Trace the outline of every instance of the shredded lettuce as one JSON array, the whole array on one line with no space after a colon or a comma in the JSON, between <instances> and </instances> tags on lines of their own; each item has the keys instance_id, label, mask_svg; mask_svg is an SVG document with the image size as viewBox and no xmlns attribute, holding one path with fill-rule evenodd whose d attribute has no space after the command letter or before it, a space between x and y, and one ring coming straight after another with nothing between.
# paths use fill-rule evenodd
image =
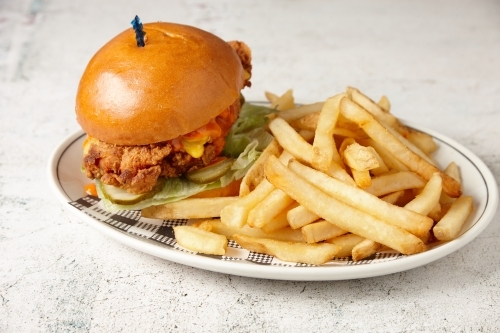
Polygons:
<instances>
[{"instance_id":1,"label":"shredded lettuce","mask_svg":"<svg viewBox=\"0 0 500 333\"><path fill-rule=\"evenodd\" d=\"M223 152L226 156L230 156L235 158L240 155L251 142L255 140L258 142L257 150L262 151L273 139L272 135L265 130L265 126L269 120L267 116L278 111L264 106L245 103L242 107L239 117L233 125L226 139L226 143Z\"/></svg>"},{"instance_id":2,"label":"shredded lettuce","mask_svg":"<svg viewBox=\"0 0 500 333\"><path fill-rule=\"evenodd\" d=\"M159 205L171 202L178 201L203 191L223 187L229 184L235 180L241 179L247 172L260 155L263 149L272 141L273 137L263 127L268 121L266 116L277 111L263 106L259 106L246 103L243 106L238 119L232 127L229 134L226 138L226 144L223 153L224 155L236 158L230 170L218 180L209 184L200 184L194 183L183 177L165 179L163 189L150 198L131 205L122 205L114 204L104 196L97 180L97 187L98 195L101 199L106 210L114 213L120 210L136 210L155 205Z\"/></svg>"}]
</instances>

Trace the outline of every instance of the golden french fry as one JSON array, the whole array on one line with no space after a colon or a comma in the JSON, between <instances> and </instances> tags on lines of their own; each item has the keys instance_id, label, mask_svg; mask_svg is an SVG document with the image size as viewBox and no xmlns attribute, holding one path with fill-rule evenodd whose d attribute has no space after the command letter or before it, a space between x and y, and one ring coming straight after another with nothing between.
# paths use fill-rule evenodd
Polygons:
<instances>
[{"instance_id":1,"label":"golden french fry","mask_svg":"<svg viewBox=\"0 0 500 333\"><path fill-rule=\"evenodd\" d=\"M247 222L250 211L256 206L276 188L266 180L264 178L257 186L254 191L243 197L241 197L235 202L224 207L220 213L221 221L226 224L238 227L242 226ZM285 151L283 151L278 159L287 166L289 160L292 159L292 155ZM274 155L270 154L267 158Z\"/></svg>"},{"instance_id":2,"label":"golden french fry","mask_svg":"<svg viewBox=\"0 0 500 333\"><path fill-rule=\"evenodd\" d=\"M442 217L442 207L440 203L438 202L427 215L428 216L434 220L435 222L439 221Z\"/></svg>"},{"instance_id":3,"label":"golden french fry","mask_svg":"<svg viewBox=\"0 0 500 333\"><path fill-rule=\"evenodd\" d=\"M397 191L386 195L379 198L382 200L388 203L392 204L396 204L400 198L404 195L404 191L402 189L401 191Z\"/></svg>"},{"instance_id":4,"label":"golden french fry","mask_svg":"<svg viewBox=\"0 0 500 333\"><path fill-rule=\"evenodd\" d=\"M462 191L459 183L451 177L442 172L435 166L431 164L421 157L413 152L386 130L386 128L381 124L368 112L349 99L343 98L340 104L341 113L347 118L355 122L375 141L382 145L403 164L408 168L416 173L426 180L429 180L432 175L436 172L440 172L443 179L443 191L452 197L459 197Z\"/></svg>"},{"instance_id":5,"label":"golden french fry","mask_svg":"<svg viewBox=\"0 0 500 333\"><path fill-rule=\"evenodd\" d=\"M291 109L295 107L294 99L293 94L293 90L289 88L284 94L280 96L272 102L270 108L280 110L278 111L283 111Z\"/></svg>"},{"instance_id":6,"label":"golden french fry","mask_svg":"<svg viewBox=\"0 0 500 333\"><path fill-rule=\"evenodd\" d=\"M303 165L296 161L291 161L289 165L290 169L302 178L317 187L322 191L332 197L350 206L360 210L386 222L402 228L418 236L425 234L432 226L434 222L430 218L388 203L362 190L345 184L318 171Z\"/></svg>"},{"instance_id":7,"label":"golden french fry","mask_svg":"<svg viewBox=\"0 0 500 333\"><path fill-rule=\"evenodd\" d=\"M271 92L266 91L265 94L266 99L270 102L272 103L278 100L279 96Z\"/></svg>"},{"instance_id":8,"label":"golden french fry","mask_svg":"<svg viewBox=\"0 0 500 333\"><path fill-rule=\"evenodd\" d=\"M452 162L448 164L449 165L445 168L444 173L445 173L453 178L458 182L461 183L462 181L460 171L458 165L454 162Z\"/></svg>"},{"instance_id":9,"label":"golden french fry","mask_svg":"<svg viewBox=\"0 0 500 333\"><path fill-rule=\"evenodd\" d=\"M338 245L342 248L341 249L337 254L336 257L342 258L345 257L350 257L352 254L352 250L356 244L357 244L361 242L366 239L362 237L354 234L347 234L326 240L325 242Z\"/></svg>"},{"instance_id":10,"label":"golden french fry","mask_svg":"<svg viewBox=\"0 0 500 333\"><path fill-rule=\"evenodd\" d=\"M241 227L247 223L248 215L251 209L252 209L257 205L270 193L276 188L265 179L263 179L255 189L247 195L243 197L241 197L235 202L231 204L224 207L220 213L221 221L228 226Z\"/></svg>"},{"instance_id":11,"label":"golden french fry","mask_svg":"<svg viewBox=\"0 0 500 333\"><path fill-rule=\"evenodd\" d=\"M365 133L361 130L354 131L350 129L340 127L336 127L335 129L334 127L334 135L336 136L349 137L356 139L364 139L367 137Z\"/></svg>"},{"instance_id":12,"label":"golden french fry","mask_svg":"<svg viewBox=\"0 0 500 333\"><path fill-rule=\"evenodd\" d=\"M269 122L269 128L275 138L279 143L282 148L292 154L295 158L299 159L309 164L312 160L313 153L312 146L303 139L287 122L279 117L278 117Z\"/></svg>"},{"instance_id":13,"label":"golden french fry","mask_svg":"<svg viewBox=\"0 0 500 333\"><path fill-rule=\"evenodd\" d=\"M309 104L296 107L279 113L279 117L290 123L296 120L304 117L311 114L320 112L323 106L324 102L316 102L318 103Z\"/></svg>"},{"instance_id":14,"label":"golden french fry","mask_svg":"<svg viewBox=\"0 0 500 333\"><path fill-rule=\"evenodd\" d=\"M426 247L420 239L412 234L401 228L385 222L373 216L352 207L329 196L299 176L282 164L274 157L270 157L266 165L265 170L266 178L273 184L295 199L298 203L319 216L345 230L375 241L405 254L411 254L424 251Z\"/></svg>"},{"instance_id":15,"label":"golden french fry","mask_svg":"<svg viewBox=\"0 0 500 333\"><path fill-rule=\"evenodd\" d=\"M326 100L320 113L313 144L313 154L311 162L313 166L314 166L318 169L326 172L328 170L332 160L341 165L343 165L335 145L333 137L335 124L336 124L339 113L339 105L340 101L346 94L339 94Z\"/></svg>"},{"instance_id":16,"label":"golden french fry","mask_svg":"<svg viewBox=\"0 0 500 333\"><path fill-rule=\"evenodd\" d=\"M346 164L352 169L359 171L367 171L379 167L380 165L377 158L373 152L374 150L370 147L366 147L362 146L355 142L346 147L343 153L343 158Z\"/></svg>"},{"instance_id":17,"label":"golden french fry","mask_svg":"<svg viewBox=\"0 0 500 333\"><path fill-rule=\"evenodd\" d=\"M296 262L315 265L321 265L332 259L340 250L340 246L334 244L324 243L309 244L301 243L284 242L265 238L259 238L236 234L233 237L236 242L245 249L255 252L262 253L274 256L281 260L285 261Z\"/></svg>"},{"instance_id":18,"label":"golden french fry","mask_svg":"<svg viewBox=\"0 0 500 333\"><path fill-rule=\"evenodd\" d=\"M319 216L311 212L302 206L300 205L296 207L289 210L287 214L287 218L288 222L292 229L297 229L309 224L319 219Z\"/></svg>"},{"instance_id":19,"label":"golden french fry","mask_svg":"<svg viewBox=\"0 0 500 333\"><path fill-rule=\"evenodd\" d=\"M360 144L367 146L373 147L382 159L382 160L390 170L403 171L408 171L409 169L400 162L386 149L380 144L371 139L361 139Z\"/></svg>"},{"instance_id":20,"label":"golden french fry","mask_svg":"<svg viewBox=\"0 0 500 333\"><path fill-rule=\"evenodd\" d=\"M352 257L353 261L358 261L366 258L375 253L381 249L381 245L371 240L367 239L365 239L359 243L354 246L352 250Z\"/></svg>"},{"instance_id":21,"label":"golden french fry","mask_svg":"<svg viewBox=\"0 0 500 333\"><path fill-rule=\"evenodd\" d=\"M198 228L190 226L173 226L176 242L183 247L192 251L206 254L219 255L224 255L226 251L228 242L225 236L214 233Z\"/></svg>"},{"instance_id":22,"label":"golden french fry","mask_svg":"<svg viewBox=\"0 0 500 333\"><path fill-rule=\"evenodd\" d=\"M439 173L435 172L423 189L420 194L417 195L416 198L411 201L405 205L405 208L413 211L423 215L427 215L438 205L442 190L442 179Z\"/></svg>"},{"instance_id":23,"label":"golden french fry","mask_svg":"<svg viewBox=\"0 0 500 333\"><path fill-rule=\"evenodd\" d=\"M261 182L264 177L263 167L269 155L280 156L281 148L279 144L276 140L273 140L263 151L257 160L250 168L241 181L239 195L240 197L244 196L253 191L256 186Z\"/></svg>"},{"instance_id":24,"label":"golden french fry","mask_svg":"<svg viewBox=\"0 0 500 333\"><path fill-rule=\"evenodd\" d=\"M314 135L315 133L314 131L306 130L299 130L299 134L303 139L309 143L310 142L314 139Z\"/></svg>"},{"instance_id":25,"label":"golden french fry","mask_svg":"<svg viewBox=\"0 0 500 333\"><path fill-rule=\"evenodd\" d=\"M381 107L368 97L355 88L347 87L346 92L351 97L352 101L360 106L372 114L376 118L381 121L387 124L388 126L393 127L398 123L396 117L389 113L384 111Z\"/></svg>"},{"instance_id":26,"label":"golden french fry","mask_svg":"<svg viewBox=\"0 0 500 333\"><path fill-rule=\"evenodd\" d=\"M377 103L380 107L381 108L386 112L390 112L391 106L389 99L384 95L383 94L380 99L378 103Z\"/></svg>"},{"instance_id":27,"label":"golden french fry","mask_svg":"<svg viewBox=\"0 0 500 333\"><path fill-rule=\"evenodd\" d=\"M317 127L320 112L315 112L293 121L289 124L296 129L302 129L311 131L315 131Z\"/></svg>"},{"instance_id":28,"label":"golden french fry","mask_svg":"<svg viewBox=\"0 0 500 333\"><path fill-rule=\"evenodd\" d=\"M408 137L407 139L420 149L422 151L426 154L428 155L432 153L437 150L438 147L432 136L422 132L411 129L409 131Z\"/></svg>"},{"instance_id":29,"label":"golden french fry","mask_svg":"<svg viewBox=\"0 0 500 333\"><path fill-rule=\"evenodd\" d=\"M305 242L305 241L300 230L294 230L288 227L282 228L281 229L265 233L262 229L257 228L253 228L245 224L243 227L236 227L230 226L223 224L219 219L215 219L204 221L198 225L198 229L199 228L210 231L214 233L226 236L230 240L234 234L241 234L254 237L275 239L277 240L295 242Z\"/></svg>"},{"instance_id":30,"label":"golden french fry","mask_svg":"<svg viewBox=\"0 0 500 333\"><path fill-rule=\"evenodd\" d=\"M262 230L266 233L270 233L275 231L289 226L287 215L290 210L298 206L297 202L293 202L292 204L287 207L279 213L274 217L268 223L261 227L261 231Z\"/></svg>"},{"instance_id":31,"label":"golden french fry","mask_svg":"<svg viewBox=\"0 0 500 333\"><path fill-rule=\"evenodd\" d=\"M238 201L238 197L215 197L213 198L188 198L183 200L156 206L152 206L145 208L141 211L141 216L149 218L164 219L185 219L208 218L216 217L220 216L222 209L226 206L234 203Z\"/></svg>"},{"instance_id":32,"label":"golden french fry","mask_svg":"<svg viewBox=\"0 0 500 333\"><path fill-rule=\"evenodd\" d=\"M347 233L348 232L324 220L321 220L316 222L306 225L301 228L302 235L307 243L314 243L333 238Z\"/></svg>"},{"instance_id":33,"label":"golden french fry","mask_svg":"<svg viewBox=\"0 0 500 333\"><path fill-rule=\"evenodd\" d=\"M456 199L451 205L448 211L434 227L433 230L434 236L439 240L444 241L448 241L452 240L456 238L460 232L464 224L468 217L471 213L473 208L473 202L472 197L468 196L463 196Z\"/></svg>"},{"instance_id":34,"label":"golden french fry","mask_svg":"<svg viewBox=\"0 0 500 333\"><path fill-rule=\"evenodd\" d=\"M462 182L461 177L460 171L457 164L455 162L451 162L445 169L444 172L453 178L460 183ZM440 204L443 205L448 205L454 202L455 199L450 197L446 193L442 193L440 199Z\"/></svg>"},{"instance_id":35,"label":"golden french fry","mask_svg":"<svg viewBox=\"0 0 500 333\"><path fill-rule=\"evenodd\" d=\"M368 147L373 155L377 159L379 166L370 170L371 173L375 176L381 175L385 173L389 172L389 169L382 158L374 148L370 146L368 146Z\"/></svg>"},{"instance_id":36,"label":"golden french fry","mask_svg":"<svg viewBox=\"0 0 500 333\"><path fill-rule=\"evenodd\" d=\"M368 170L363 171L359 171L351 168L351 172L355 182L358 187L362 188L366 188L370 186L371 184L371 178L370 174Z\"/></svg>"},{"instance_id":37,"label":"golden french fry","mask_svg":"<svg viewBox=\"0 0 500 333\"><path fill-rule=\"evenodd\" d=\"M381 123L391 135L392 135L398 140L405 146L414 153L419 156L430 164L434 166L437 164L426 154L419 148L394 129L387 126Z\"/></svg>"},{"instance_id":38,"label":"golden french fry","mask_svg":"<svg viewBox=\"0 0 500 333\"><path fill-rule=\"evenodd\" d=\"M306 163L311 164L313 156L313 151L312 146L308 143L284 120L278 117L273 120L269 123L269 128L276 139L282 147L296 158ZM355 186L355 182L340 165L332 161L329 170L326 172L333 177L352 185Z\"/></svg>"},{"instance_id":39,"label":"golden french fry","mask_svg":"<svg viewBox=\"0 0 500 333\"><path fill-rule=\"evenodd\" d=\"M408 171L404 171L400 172L392 173L382 175L371 179L371 185L363 190L374 195L378 197L394 192L408 189L421 188L425 186L426 182L419 176L416 173Z\"/></svg>"},{"instance_id":40,"label":"golden french fry","mask_svg":"<svg viewBox=\"0 0 500 333\"><path fill-rule=\"evenodd\" d=\"M260 228L268 223L277 215L293 202L293 199L291 198L285 193L279 189L275 189L270 193L249 212L247 222L249 226L254 227Z\"/></svg>"}]
</instances>

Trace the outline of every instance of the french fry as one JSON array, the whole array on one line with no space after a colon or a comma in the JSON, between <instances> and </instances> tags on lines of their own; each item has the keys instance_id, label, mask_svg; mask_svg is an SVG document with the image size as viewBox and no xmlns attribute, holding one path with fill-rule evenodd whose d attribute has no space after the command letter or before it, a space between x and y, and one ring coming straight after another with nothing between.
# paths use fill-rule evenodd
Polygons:
<instances>
[{"instance_id":1,"label":"french fry","mask_svg":"<svg viewBox=\"0 0 500 333\"><path fill-rule=\"evenodd\" d=\"M313 156L313 151L312 146L303 139L287 122L279 117L278 117L269 122L269 127L271 131L275 138L283 149L288 151L290 153L296 158L302 161L307 163L311 163Z\"/></svg>"},{"instance_id":2,"label":"french fry","mask_svg":"<svg viewBox=\"0 0 500 333\"><path fill-rule=\"evenodd\" d=\"M340 105L341 113L347 118L355 122L375 141L382 145L402 163L408 168L416 173L426 180L429 180L432 175L436 172L440 172L443 179L443 191L452 197L459 197L462 192L460 184L456 180L442 172L435 166L431 164L421 157L410 150L390 133L368 112L347 98L342 98Z\"/></svg>"},{"instance_id":3,"label":"french fry","mask_svg":"<svg viewBox=\"0 0 500 333\"><path fill-rule=\"evenodd\" d=\"M428 155L432 153L437 150L438 147L432 136L422 132L411 129L410 128L409 133L409 134L407 139L411 142L427 155Z\"/></svg>"},{"instance_id":4,"label":"french fry","mask_svg":"<svg viewBox=\"0 0 500 333\"><path fill-rule=\"evenodd\" d=\"M371 173L375 176L381 175L386 173L389 172L389 169L381 157L373 147L369 146L368 147L373 155L377 159L379 166L370 170Z\"/></svg>"},{"instance_id":5,"label":"french fry","mask_svg":"<svg viewBox=\"0 0 500 333\"><path fill-rule=\"evenodd\" d=\"M321 265L332 259L340 250L340 246L334 244L324 243L309 244L301 243L284 242L265 238L258 238L237 234L232 237L238 244L247 250L266 254L274 256L281 260L297 262L314 265Z\"/></svg>"},{"instance_id":6,"label":"french fry","mask_svg":"<svg viewBox=\"0 0 500 333\"><path fill-rule=\"evenodd\" d=\"M393 204L395 205L398 201L404 194L404 192L402 189L401 191L397 191L380 197L380 199L388 203Z\"/></svg>"},{"instance_id":7,"label":"french fry","mask_svg":"<svg viewBox=\"0 0 500 333\"><path fill-rule=\"evenodd\" d=\"M289 89L282 95L272 101L270 108L280 110L278 111L283 111L288 110L294 108L295 105L293 95L293 90Z\"/></svg>"},{"instance_id":8,"label":"french fry","mask_svg":"<svg viewBox=\"0 0 500 333\"><path fill-rule=\"evenodd\" d=\"M380 97L380 99L378 103L377 103L383 111L388 112L390 112L391 106L391 104L388 98L384 95Z\"/></svg>"},{"instance_id":9,"label":"french fry","mask_svg":"<svg viewBox=\"0 0 500 333\"><path fill-rule=\"evenodd\" d=\"M325 242L328 243L339 245L342 249L337 253L336 257L342 258L345 257L350 257L352 254L352 250L356 244L357 244L366 239L362 237L354 234L350 233L326 240Z\"/></svg>"},{"instance_id":10,"label":"french fry","mask_svg":"<svg viewBox=\"0 0 500 333\"><path fill-rule=\"evenodd\" d=\"M356 209L327 195L283 165L274 157L270 157L266 164L265 171L266 177L275 187L279 188L296 200L300 204L317 215L345 230L359 235L385 245L404 254L411 254L421 252L425 250L425 245L419 238L399 227L392 225L362 211Z\"/></svg>"},{"instance_id":11,"label":"french fry","mask_svg":"<svg viewBox=\"0 0 500 333\"><path fill-rule=\"evenodd\" d=\"M270 102L272 103L278 100L279 96L271 92L266 91L265 94L266 99Z\"/></svg>"},{"instance_id":12,"label":"french fry","mask_svg":"<svg viewBox=\"0 0 500 333\"><path fill-rule=\"evenodd\" d=\"M382 246L379 244L371 240L367 239L365 239L359 243L354 246L352 250L352 257L353 261L359 261L368 257L380 250Z\"/></svg>"},{"instance_id":13,"label":"french fry","mask_svg":"<svg viewBox=\"0 0 500 333\"><path fill-rule=\"evenodd\" d=\"M320 112L316 112L307 115L303 117L290 122L290 125L294 128L299 130L304 129L302 130L316 131L317 126L319 118Z\"/></svg>"},{"instance_id":14,"label":"french fry","mask_svg":"<svg viewBox=\"0 0 500 333\"><path fill-rule=\"evenodd\" d=\"M374 148L382 159L382 160L390 170L405 171L410 170L405 166L391 154L388 150L384 148L384 146L378 143L373 140L368 138L369 139L362 139L358 142L365 146L369 146Z\"/></svg>"},{"instance_id":15,"label":"french fry","mask_svg":"<svg viewBox=\"0 0 500 333\"><path fill-rule=\"evenodd\" d=\"M277 240L295 242L305 242L305 241L300 230L294 230L288 227L282 228L281 229L265 233L262 229L257 228L253 228L245 224L242 228L230 226L223 224L220 220L216 219L202 221L197 227L206 230L210 231L217 234L223 235L229 239L234 239L231 237L235 234L241 234L254 237L275 239Z\"/></svg>"},{"instance_id":16,"label":"french fry","mask_svg":"<svg viewBox=\"0 0 500 333\"><path fill-rule=\"evenodd\" d=\"M442 190L442 179L439 173L435 172L423 189L420 194L417 195L416 198L411 201L404 207L415 212L423 215L427 215L438 205Z\"/></svg>"},{"instance_id":17,"label":"french fry","mask_svg":"<svg viewBox=\"0 0 500 333\"><path fill-rule=\"evenodd\" d=\"M448 164L449 165L445 168L444 173L445 173L453 178L460 183L462 182L460 171L458 165L454 162L452 162Z\"/></svg>"},{"instance_id":18,"label":"french fry","mask_svg":"<svg viewBox=\"0 0 500 333\"><path fill-rule=\"evenodd\" d=\"M267 223L263 226L260 229L266 233L270 233L275 231L289 226L287 215L290 209L297 207L299 205L295 202L293 202L293 203L280 212Z\"/></svg>"},{"instance_id":19,"label":"french fry","mask_svg":"<svg viewBox=\"0 0 500 333\"><path fill-rule=\"evenodd\" d=\"M307 243L314 243L339 236L347 233L348 232L324 220L322 220L306 225L301 228L302 235Z\"/></svg>"},{"instance_id":20,"label":"french fry","mask_svg":"<svg viewBox=\"0 0 500 333\"><path fill-rule=\"evenodd\" d=\"M472 211L473 207L473 202L472 197L468 196L463 196L456 199L451 206L447 212L435 226L434 225L433 231L434 235L438 240L445 241L449 241L455 239L461 231L463 225Z\"/></svg>"},{"instance_id":21,"label":"french fry","mask_svg":"<svg viewBox=\"0 0 500 333\"><path fill-rule=\"evenodd\" d=\"M287 213L287 218L288 222L292 229L297 229L309 224L319 219L319 216L311 212L302 206L298 206L289 210Z\"/></svg>"},{"instance_id":22,"label":"french fry","mask_svg":"<svg viewBox=\"0 0 500 333\"><path fill-rule=\"evenodd\" d=\"M327 172L332 161L332 160L341 165L343 165L335 145L333 137L335 124L336 124L339 113L339 105L340 101L346 94L339 94L326 100L320 113L313 144L313 154L311 162L317 169Z\"/></svg>"},{"instance_id":23,"label":"french fry","mask_svg":"<svg viewBox=\"0 0 500 333\"><path fill-rule=\"evenodd\" d=\"M436 222L440 220L444 214L442 214L442 207L440 203L438 202L431 210L427 215L428 216L434 220Z\"/></svg>"},{"instance_id":24,"label":"french fry","mask_svg":"<svg viewBox=\"0 0 500 333\"><path fill-rule=\"evenodd\" d=\"M293 199L291 198L285 193L279 189L275 189L270 193L260 202L252 209L249 211L247 223L252 227L261 228L268 223L278 214L293 202Z\"/></svg>"},{"instance_id":25,"label":"french fry","mask_svg":"<svg viewBox=\"0 0 500 333\"><path fill-rule=\"evenodd\" d=\"M296 107L279 113L279 117L290 123L296 120L304 117L311 114L320 112L323 106L324 102L316 102L318 103L309 104Z\"/></svg>"},{"instance_id":26,"label":"french fry","mask_svg":"<svg viewBox=\"0 0 500 333\"><path fill-rule=\"evenodd\" d=\"M421 188L425 186L426 182L419 176L416 173L408 171L403 171L401 172L391 173L372 178L371 185L363 190L374 195L378 197L394 192L408 189Z\"/></svg>"},{"instance_id":27,"label":"french fry","mask_svg":"<svg viewBox=\"0 0 500 333\"><path fill-rule=\"evenodd\" d=\"M226 251L228 242L225 236L214 233L198 228L190 226L173 226L176 241L181 246L192 251L205 254L220 255L224 255Z\"/></svg>"},{"instance_id":28,"label":"french fry","mask_svg":"<svg viewBox=\"0 0 500 333\"><path fill-rule=\"evenodd\" d=\"M346 164L351 168L358 171L367 171L379 167L380 165L376 156L375 156L371 147L366 147L362 146L355 142L346 147L343 153L343 158Z\"/></svg>"},{"instance_id":29,"label":"french fry","mask_svg":"<svg viewBox=\"0 0 500 333\"><path fill-rule=\"evenodd\" d=\"M296 158L306 163L311 164L313 157L313 151L312 146L308 143L284 120L278 117L273 120L269 123L269 127L274 136L282 147ZM332 162L327 173L332 176L351 185L355 186L355 182L340 165L339 165L333 161Z\"/></svg>"},{"instance_id":30,"label":"french fry","mask_svg":"<svg viewBox=\"0 0 500 333\"><path fill-rule=\"evenodd\" d=\"M371 184L371 178L370 174L368 170L361 171L353 169L351 169L351 172L355 182L358 187L362 188L366 188L370 186Z\"/></svg>"},{"instance_id":31,"label":"french fry","mask_svg":"<svg viewBox=\"0 0 500 333\"><path fill-rule=\"evenodd\" d=\"M220 216L222 209L226 206L234 203L238 201L238 197L217 197L213 198L190 198L157 206L152 206L145 208L141 211L141 216L149 218L164 219L185 219L208 218L216 217Z\"/></svg>"},{"instance_id":32,"label":"french fry","mask_svg":"<svg viewBox=\"0 0 500 333\"><path fill-rule=\"evenodd\" d=\"M408 140L394 129L389 127L382 124L387 130L387 131L403 144L405 146L414 153L419 156L430 164L435 166L436 164L433 160L418 147Z\"/></svg>"},{"instance_id":33,"label":"french fry","mask_svg":"<svg viewBox=\"0 0 500 333\"><path fill-rule=\"evenodd\" d=\"M257 205L270 193L276 188L264 178L255 189L247 195L241 198L233 203L226 206L221 210L220 214L221 222L229 226L237 227L241 227L247 223L248 215L251 209L252 209Z\"/></svg>"},{"instance_id":34,"label":"french fry","mask_svg":"<svg viewBox=\"0 0 500 333\"><path fill-rule=\"evenodd\" d=\"M451 162L445 169L444 172L453 178L460 183L462 182L461 177L460 171L457 164L455 162ZM451 205L454 201L456 199L449 197L446 193L442 193L440 199L440 204L443 205Z\"/></svg>"},{"instance_id":35,"label":"french fry","mask_svg":"<svg viewBox=\"0 0 500 333\"><path fill-rule=\"evenodd\" d=\"M268 156L272 155L279 156L281 152L281 148L277 141L273 139L263 151L257 160L250 168L241 181L239 194L241 198L242 197L253 191L256 186L264 179L264 174L263 169Z\"/></svg>"},{"instance_id":36,"label":"french fry","mask_svg":"<svg viewBox=\"0 0 500 333\"><path fill-rule=\"evenodd\" d=\"M347 87L346 92L351 97L352 101L360 106L372 114L376 118L391 127L394 127L398 122L395 116L385 111L377 104L368 97L355 88Z\"/></svg>"},{"instance_id":37,"label":"french fry","mask_svg":"<svg viewBox=\"0 0 500 333\"><path fill-rule=\"evenodd\" d=\"M290 161L289 168L302 178L315 186L328 195L350 206L360 210L386 222L402 228L418 236L425 234L432 226L434 222L430 218L397 206L392 205L360 189L349 186L316 170L303 165L296 161Z\"/></svg>"},{"instance_id":38,"label":"french fry","mask_svg":"<svg viewBox=\"0 0 500 333\"><path fill-rule=\"evenodd\" d=\"M299 134L305 141L309 143L310 142L314 139L314 135L315 133L314 131L306 130L299 130Z\"/></svg>"}]
</instances>

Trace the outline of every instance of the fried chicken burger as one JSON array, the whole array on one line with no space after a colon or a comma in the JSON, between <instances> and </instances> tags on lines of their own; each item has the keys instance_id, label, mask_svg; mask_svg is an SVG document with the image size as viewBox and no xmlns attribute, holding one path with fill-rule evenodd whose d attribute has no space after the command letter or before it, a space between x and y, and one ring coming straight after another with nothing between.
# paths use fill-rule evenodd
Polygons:
<instances>
[{"instance_id":1,"label":"fried chicken burger","mask_svg":"<svg viewBox=\"0 0 500 333\"><path fill-rule=\"evenodd\" d=\"M226 42L212 34L194 27L171 23L159 22L143 24L144 47L137 46L135 29L129 29L116 36L101 48L91 59L84 72L79 85L76 100L76 114L78 122L87 134L84 144L82 170L88 178L95 179L99 196L106 201L110 209L136 209L177 200L212 189L228 188L242 175L234 164L240 158L238 154L224 153L227 137L240 114L242 101L240 91L246 86L250 86L251 66L251 50L242 42ZM232 186L236 191L228 191L226 195L237 195L237 186ZM242 147L247 154L256 147Z\"/></svg>"}]
</instances>

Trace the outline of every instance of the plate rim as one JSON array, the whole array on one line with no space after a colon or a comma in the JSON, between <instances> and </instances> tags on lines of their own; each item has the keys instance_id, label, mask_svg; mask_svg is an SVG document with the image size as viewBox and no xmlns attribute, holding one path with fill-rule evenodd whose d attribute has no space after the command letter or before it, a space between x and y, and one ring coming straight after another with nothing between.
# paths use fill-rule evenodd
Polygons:
<instances>
[{"instance_id":1,"label":"plate rim","mask_svg":"<svg viewBox=\"0 0 500 333\"><path fill-rule=\"evenodd\" d=\"M425 265L440 259L452 253L465 246L477 237L492 221L498 206L498 188L494 177L491 171L482 160L471 151L456 141L433 130L418 125L411 121L401 120L405 125L428 134L451 147L469 160L482 176L487 192L487 199L483 212L474 224L464 233L454 240L440 245L435 249L389 261L365 265L339 265L308 267L299 267L267 266L236 261L225 261L167 248L163 246L123 232L93 218L68 204L72 200L65 191L58 177L58 169L61 158L68 149L85 134L83 130L79 129L65 137L55 148L50 155L47 165L47 176L49 180L49 184L58 199L68 211L109 237L122 244L148 254L177 263L205 270L221 273L256 278L296 281L327 281L356 279L380 276L405 271Z\"/></svg>"}]
</instances>

